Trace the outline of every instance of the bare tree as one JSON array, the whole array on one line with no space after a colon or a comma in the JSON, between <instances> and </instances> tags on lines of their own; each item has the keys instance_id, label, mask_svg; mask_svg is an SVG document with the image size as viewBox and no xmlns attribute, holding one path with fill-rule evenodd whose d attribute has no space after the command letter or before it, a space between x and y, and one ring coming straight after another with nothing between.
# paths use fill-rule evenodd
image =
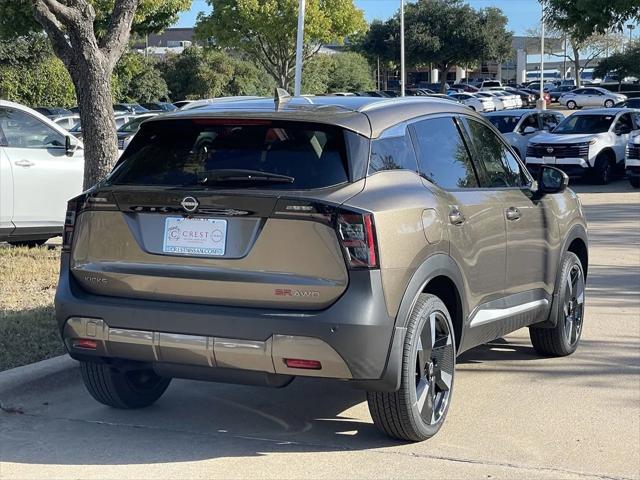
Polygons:
<instances>
[{"instance_id":1,"label":"bare tree","mask_svg":"<svg viewBox=\"0 0 640 480\"><path fill-rule=\"evenodd\" d=\"M63 3L57 0L33 0L34 15L49 37L55 53L62 60L69 72L75 87L82 125L85 150L85 164L84 187L89 188L106 175L110 170L118 157L116 131L111 90L111 78L114 67L127 45L135 13L140 0L116 0L108 22L106 31L98 40L94 27L96 13L91 3L87 0L69 0Z\"/></svg>"},{"instance_id":2,"label":"bare tree","mask_svg":"<svg viewBox=\"0 0 640 480\"><path fill-rule=\"evenodd\" d=\"M549 22L552 26L547 32L547 36L555 41L547 41L545 45L545 54L560 58L565 58L565 53L558 53L557 46L563 42L566 37L567 44L566 59L572 66L573 76L576 83L576 87L580 87L581 83L580 74L596 60L617 49L622 44L622 38L620 34L614 33L593 34L585 39L580 39L575 32L565 31ZM531 37L540 38L540 29L529 29L526 34ZM566 75L565 71L562 75Z\"/></svg>"}]
</instances>

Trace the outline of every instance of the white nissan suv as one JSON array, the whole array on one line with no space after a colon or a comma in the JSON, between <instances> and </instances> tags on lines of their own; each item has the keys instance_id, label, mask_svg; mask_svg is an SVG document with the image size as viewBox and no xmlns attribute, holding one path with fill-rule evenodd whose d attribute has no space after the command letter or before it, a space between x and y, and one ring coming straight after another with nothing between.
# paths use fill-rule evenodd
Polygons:
<instances>
[{"instance_id":1,"label":"white nissan suv","mask_svg":"<svg viewBox=\"0 0 640 480\"><path fill-rule=\"evenodd\" d=\"M640 133L640 110L624 109L594 109L574 113L559 124L553 131L542 133L531 138L526 149L526 163L530 171L534 172L546 163L561 169L572 177L581 177L587 174L597 183L604 184L608 183L614 170L622 170L624 165L625 149L630 138Z\"/></svg>"},{"instance_id":2,"label":"white nissan suv","mask_svg":"<svg viewBox=\"0 0 640 480\"><path fill-rule=\"evenodd\" d=\"M640 135L636 135L630 139L626 151L625 167L627 176L632 187L636 188L640 188Z\"/></svg>"}]
</instances>

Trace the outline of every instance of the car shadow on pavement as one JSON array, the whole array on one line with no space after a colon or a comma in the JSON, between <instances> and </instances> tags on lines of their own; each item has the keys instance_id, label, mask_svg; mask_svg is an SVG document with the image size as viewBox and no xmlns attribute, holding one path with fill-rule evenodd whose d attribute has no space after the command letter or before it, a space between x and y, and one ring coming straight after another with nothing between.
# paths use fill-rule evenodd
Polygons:
<instances>
[{"instance_id":1,"label":"car shadow on pavement","mask_svg":"<svg viewBox=\"0 0 640 480\"><path fill-rule=\"evenodd\" d=\"M600 185L594 184L587 178L570 178L569 188L570 188L579 194L588 193L604 193L608 194L615 193L625 193L638 192L638 190L633 188L630 184L628 179L624 175L618 174L608 185Z\"/></svg>"}]
</instances>

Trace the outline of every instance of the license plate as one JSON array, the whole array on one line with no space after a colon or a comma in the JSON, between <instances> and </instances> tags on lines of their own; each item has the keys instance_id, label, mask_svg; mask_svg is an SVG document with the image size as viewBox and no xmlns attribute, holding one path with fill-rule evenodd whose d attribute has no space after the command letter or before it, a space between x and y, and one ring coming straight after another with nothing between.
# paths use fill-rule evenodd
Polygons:
<instances>
[{"instance_id":1,"label":"license plate","mask_svg":"<svg viewBox=\"0 0 640 480\"><path fill-rule=\"evenodd\" d=\"M556 157L547 156L543 156L542 159L542 160L544 164L555 164L556 162Z\"/></svg>"},{"instance_id":2,"label":"license plate","mask_svg":"<svg viewBox=\"0 0 640 480\"><path fill-rule=\"evenodd\" d=\"M163 248L164 253L200 256L221 256L225 254L227 229L227 220L213 219L200 219L176 217L168 217L165 221Z\"/></svg>"}]
</instances>

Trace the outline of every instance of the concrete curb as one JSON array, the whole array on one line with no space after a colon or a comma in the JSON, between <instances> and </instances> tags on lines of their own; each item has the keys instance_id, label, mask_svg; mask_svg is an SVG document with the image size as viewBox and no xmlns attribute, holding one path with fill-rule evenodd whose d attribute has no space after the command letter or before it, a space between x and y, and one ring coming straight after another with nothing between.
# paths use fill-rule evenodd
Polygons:
<instances>
[{"instance_id":1,"label":"concrete curb","mask_svg":"<svg viewBox=\"0 0 640 480\"><path fill-rule=\"evenodd\" d=\"M77 376L77 362L73 360L67 355L60 356L23 366L0 372L0 406L4 409L10 409L16 406L21 398L62 383L66 380Z\"/></svg>"}]
</instances>

